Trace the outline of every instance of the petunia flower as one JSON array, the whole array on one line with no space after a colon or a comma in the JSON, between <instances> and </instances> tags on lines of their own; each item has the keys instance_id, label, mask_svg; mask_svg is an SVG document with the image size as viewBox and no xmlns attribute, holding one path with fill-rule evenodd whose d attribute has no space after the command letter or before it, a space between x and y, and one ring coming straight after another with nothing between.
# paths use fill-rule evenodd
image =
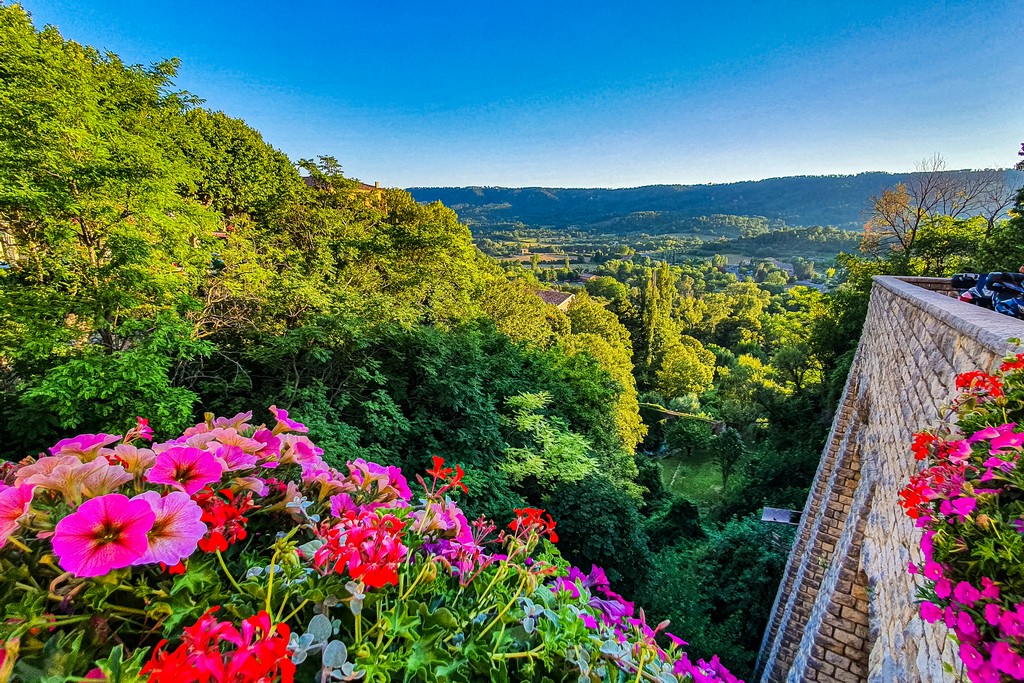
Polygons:
<instances>
[{"instance_id":1,"label":"petunia flower","mask_svg":"<svg viewBox=\"0 0 1024 683\"><path fill-rule=\"evenodd\" d=\"M156 454L151 449L143 448L138 448L129 444L120 444L114 447L114 452L112 456L108 456L108 459L113 460L120 464L133 476L139 476L145 473L156 461Z\"/></svg>"},{"instance_id":2,"label":"petunia flower","mask_svg":"<svg viewBox=\"0 0 1024 683\"><path fill-rule=\"evenodd\" d=\"M220 481L224 470L223 466L212 453L197 448L177 446L158 454L155 463L146 476L147 481L154 484L162 484L178 488L191 495L199 491L209 484Z\"/></svg>"},{"instance_id":3,"label":"petunia flower","mask_svg":"<svg viewBox=\"0 0 1024 683\"><path fill-rule=\"evenodd\" d=\"M307 433L309 430L305 425L289 418L287 410L280 409L272 405L269 410L276 420L276 425L272 431L275 435L285 431L291 431L301 433Z\"/></svg>"},{"instance_id":4,"label":"petunia flower","mask_svg":"<svg viewBox=\"0 0 1024 683\"><path fill-rule=\"evenodd\" d=\"M149 504L144 500L134 500L120 494L109 494L83 502L75 512L57 522L52 539L53 549L62 568L79 577L99 576L130 565L146 553L148 546L148 533L153 527L156 517Z\"/></svg>"},{"instance_id":5,"label":"petunia flower","mask_svg":"<svg viewBox=\"0 0 1024 683\"><path fill-rule=\"evenodd\" d=\"M85 462L95 459L103 448L121 439L121 435L102 434L84 434L62 440L48 450L55 456L64 455L72 455Z\"/></svg>"},{"instance_id":6,"label":"petunia flower","mask_svg":"<svg viewBox=\"0 0 1024 683\"><path fill-rule=\"evenodd\" d=\"M141 500L149 505L155 516L154 524L148 533L148 551L132 563L136 565L161 562L173 566L191 555L197 549L198 541L207 533L207 526L201 520L203 509L185 493L178 491L171 492L162 497L157 491L147 491L134 497L133 501Z\"/></svg>"},{"instance_id":7,"label":"petunia flower","mask_svg":"<svg viewBox=\"0 0 1024 683\"><path fill-rule=\"evenodd\" d=\"M0 548L2 548L6 541L17 529L19 520L27 513L30 507L33 495L33 486L28 484L10 487L0 490Z\"/></svg>"},{"instance_id":8,"label":"petunia flower","mask_svg":"<svg viewBox=\"0 0 1024 683\"><path fill-rule=\"evenodd\" d=\"M85 463L74 456L58 456L56 462L50 458L44 458L30 466L34 472L22 481L37 487L57 493L74 506L85 498L91 498L111 493L123 484L131 480L132 476L119 465L112 465L102 456Z\"/></svg>"}]
</instances>

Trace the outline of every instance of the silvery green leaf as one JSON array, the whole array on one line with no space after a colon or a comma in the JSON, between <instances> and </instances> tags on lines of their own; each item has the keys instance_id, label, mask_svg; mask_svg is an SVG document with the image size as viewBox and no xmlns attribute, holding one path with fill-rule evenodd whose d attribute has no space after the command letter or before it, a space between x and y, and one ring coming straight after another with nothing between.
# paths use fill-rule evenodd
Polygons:
<instances>
[{"instance_id":1,"label":"silvery green leaf","mask_svg":"<svg viewBox=\"0 0 1024 683\"><path fill-rule=\"evenodd\" d=\"M522 623L524 630L529 634L533 634L535 627L535 623L533 617L526 617Z\"/></svg>"},{"instance_id":2,"label":"silvery green leaf","mask_svg":"<svg viewBox=\"0 0 1024 683\"><path fill-rule=\"evenodd\" d=\"M591 683L591 679L588 675L582 674L581 674L578 679L578 683Z\"/></svg>"},{"instance_id":3,"label":"silvery green leaf","mask_svg":"<svg viewBox=\"0 0 1024 683\"><path fill-rule=\"evenodd\" d=\"M664 683L678 683L678 678L671 673L661 673L659 679Z\"/></svg>"},{"instance_id":4,"label":"silvery green leaf","mask_svg":"<svg viewBox=\"0 0 1024 683\"><path fill-rule=\"evenodd\" d=\"M333 607L337 605L339 601L338 597L333 595L329 595L324 599L323 604L327 607Z\"/></svg>"},{"instance_id":5,"label":"silvery green leaf","mask_svg":"<svg viewBox=\"0 0 1024 683\"><path fill-rule=\"evenodd\" d=\"M314 522L319 522L321 518L320 514L309 515L309 519Z\"/></svg>"},{"instance_id":6,"label":"silvery green leaf","mask_svg":"<svg viewBox=\"0 0 1024 683\"><path fill-rule=\"evenodd\" d=\"M304 649L308 649L314 640L314 635L309 633L303 633L298 639L297 646Z\"/></svg>"},{"instance_id":7,"label":"silvery green leaf","mask_svg":"<svg viewBox=\"0 0 1024 683\"><path fill-rule=\"evenodd\" d=\"M354 663L347 662L342 666L341 670L345 676L350 676L355 667Z\"/></svg>"},{"instance_id":8,"label":"silvery green leaf","mask_svg":"<svg viewBox=\"0 0 1024 683\"><path fill-rule=\"evenodd\" d=\"M319 549L326 543L320 539L315 539L297 547L297 549L307 558L312 558Z\"/></svg>"},{"instance_id":9,"label":"silvery green leaf","mask_svg":"<svg viewBox=\"0 0 1024 683\"><path fill-rule=\"evenodd\" d=\"M330 619L322 614L316 614L311 620L307 630L307 634L312 635L315 640L325 642L331 637L333 630Z\"/></svg>"},{"instance_id":10,"label":"silvery green leaf","mask_svg":"<svg viewBox=\"0 0 1024 683\"><path fill-rule=\"evenodd\" d=\"M263 571L262 567L255 566L250 568L246 573L245 578L249 578L258 577L262 575Z\"/></svg>"},{"instance_id":11,"label":"silvery green leaf","mask_svg":"<svg viewBox=\"0 0 1024 683\"><path fill-rule=\"evenodd\" d=\"M322 662L324 667L335 668L340 668L347 662L347 648L343 642L336 640L331 640L324 649L322 656Z\"/></svg>"},{"instance_id":12,"label":"silvery green leaf","mask_svg":"<svg viewBox=\"0 0 1024 683\"><path fill-rule=\"evenodd\" d=\"M301 649L297 650L293 653L292 660L293 664L298 665L303 663L307 657L307 650Z\"/></svg>"},{"instance_id":13,"label":"silvery green leaf","mask_svg":"<svg viewBox=\"0 0 1024 683\"><path fill-rule=\"evenodd\" d=\"M603 643L600 649L601 652L612 656L619 656L622 649L620 645L613 640L608 640Z\"/></svg>"},{"instance_id":14,"label":"silvery green leaf","mask_svg":"<svg viewBox=\"0 0 1024 683\"><path fill-rule=\"evenodd\" d=\"M363 606L363 599L352 598L349 603L349 609L353 615L358 615L361 613Z\"/></svg>"}]
</instances>

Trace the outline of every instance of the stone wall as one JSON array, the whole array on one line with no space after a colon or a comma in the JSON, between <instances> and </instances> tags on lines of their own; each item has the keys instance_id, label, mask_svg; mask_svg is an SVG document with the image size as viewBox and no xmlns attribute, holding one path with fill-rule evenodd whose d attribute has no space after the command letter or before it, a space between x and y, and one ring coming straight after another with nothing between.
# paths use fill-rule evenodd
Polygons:
<instances>
[{"instance_id":1,"label":"stone wall","mask_svg":"<svg viewBox=\"0 0 1024 683\"><path fill-rule=\"evenodd\" d=\"M912 432L937 422L940 408L952 398L955 374L977 369L989 370L1009 349L1008 338L1024 338L1024 323L950 298L948 279L876 277L874 283L865 328L800 524L764 639L754 679L764 683L808 681L875 682L957 681L957 676L945 670L944 664L959 672L961 666L944 627L926 624L917 617L915 579L905 571L909 561L919 559L918 533L897 503L898 492L919 465L908 453Z\"/></svg>"}]
</instances>

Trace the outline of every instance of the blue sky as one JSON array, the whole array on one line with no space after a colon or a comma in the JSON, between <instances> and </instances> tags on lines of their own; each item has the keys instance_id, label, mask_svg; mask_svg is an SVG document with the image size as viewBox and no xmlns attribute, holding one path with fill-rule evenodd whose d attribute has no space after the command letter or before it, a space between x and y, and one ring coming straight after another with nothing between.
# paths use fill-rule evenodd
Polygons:
<instances>
[{"instance_id":1,"label":"blue sky","mask_svg":"<svg viewBox=\"0 0 1024 683\"><path fill-rule=\"evenodd\" d=\"M1024 63L1017 44L1024 31L1024 5L1018 0L979 2L892 1L744 2L721 0L625 3L515 0L511 2L429 0L272 2L24 0L37 25L55 24L66 37L120 54L127 62L148 63L173 55L183 59L177 85L204 98L207 106L244 119L294 159L322 154L337 156L348 175L389 186L458 185L625 187L648 184L722 182L788 175L912 169L916 161L939 152L953 168L1011 166L1024 136Z\"/></svg>"}]
</instances>

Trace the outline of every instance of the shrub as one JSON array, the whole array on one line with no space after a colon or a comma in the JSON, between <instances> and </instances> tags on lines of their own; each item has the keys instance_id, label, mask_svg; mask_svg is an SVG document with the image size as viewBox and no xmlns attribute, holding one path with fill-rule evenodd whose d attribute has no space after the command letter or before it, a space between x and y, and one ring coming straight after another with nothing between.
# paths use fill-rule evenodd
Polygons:
<instances>
[{"instance_id":1,"label":"shrub","mask_svg":"<svg viewBox=\"0 0 1024 683\"><path fill-rule=\"evenodd\" d=\"M124 435L84 434L60 441L44 456L3 465L0 478L0 682L78 680L261 683L341 680L736 681L715 659L691 663L664 622L650 627L643 613L613 591L601 568L585 574L561 559L553 517L536 508L520 508L508 529L500 531L484 518L469 523L455 500L467 490L462 469L435 457L414 495L400 469L355 459L342 472L328 465L302 425L272 406L270 425L253 426L251 413L205 420L171 441L142 446L153 434L145 420Z\"/></svg>"}]
</instances>

